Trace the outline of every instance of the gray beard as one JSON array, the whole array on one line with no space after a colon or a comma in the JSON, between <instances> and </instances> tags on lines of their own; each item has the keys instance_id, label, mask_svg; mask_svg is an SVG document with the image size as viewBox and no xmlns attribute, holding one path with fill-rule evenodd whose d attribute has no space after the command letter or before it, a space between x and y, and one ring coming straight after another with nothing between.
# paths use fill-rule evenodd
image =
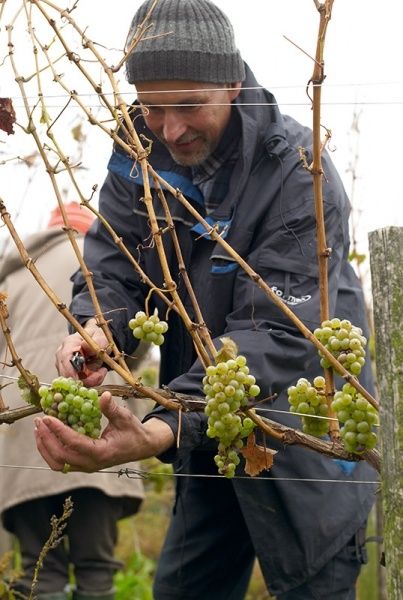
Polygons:
<instances>
[{"instance_id":1,"label":"gray beard","mask_svg":"<svg viewBox=\"0 0 403 600\"><path fill-rule=\"evenodd\" d=\"M160 142L165 146L168 151L174 162L181 166L188 167L197 166L203 163L212 153L212 149L205 143L198 153L193 154L185 158L180 155L179 156L173 152L171 150L167 144L164 139L157 136Z\"/></svg>"}]
</instances>

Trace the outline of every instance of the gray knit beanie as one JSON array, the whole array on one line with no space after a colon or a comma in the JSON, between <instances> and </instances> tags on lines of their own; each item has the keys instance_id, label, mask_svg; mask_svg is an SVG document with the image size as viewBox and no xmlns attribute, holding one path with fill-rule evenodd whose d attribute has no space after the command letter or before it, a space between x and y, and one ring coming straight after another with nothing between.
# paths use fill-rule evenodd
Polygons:
<instances>
[{"instance_id":1,"label":"gray knit beanie","mask_svg":"<svg viewBox=\"0 0 403 600\"><path fill-rule=\"evenodd\" d=\"M157 80L186 80L217 83L231 83L245 80L245 70L243 61L235 44L233 28L225 14L214 4L208 0L158 0L149 21L152 26L147 32L144 39L133 50L126 63L127 77L129 83ZM137 11L132 21L129 36L130 41L152 5L153 0L146 0Z\"/></svg>"}]
</instances>

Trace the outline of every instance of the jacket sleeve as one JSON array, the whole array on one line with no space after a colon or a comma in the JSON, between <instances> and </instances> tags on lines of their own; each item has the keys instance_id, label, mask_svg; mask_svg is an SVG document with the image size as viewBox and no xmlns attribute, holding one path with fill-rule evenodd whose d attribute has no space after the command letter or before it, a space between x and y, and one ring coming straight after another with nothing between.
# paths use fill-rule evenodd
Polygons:
<instances>
[{"instance_id":1,"label":"jacket sleeve","mask_svg":"<svg viewBox=\"0 0 403 600\"><path fill-rule=\"evenodd\" d=\"M84 248L84 259L89 270L93 275L94 286L104 314L108 320L115 339L119 347L129 353L133 352L137 345L127 325L133 314L143 306L146 289L134 267L118 247L105 227L97 219L85 237ZM142 242L140 231L139 218L133 211L136 186L118 175L109 172L100 192L99 211L116 232L135 259L140 261L138 249ZM82 273L78 270L74 275L73 300L70 308L80 322L84 322L94 315L95 311Z\"/></svg>"},{"instance_id":2,"label":"jacket sleeve","mask_svg":"<svg viewBox=\"0 0 403 600\"><path fill-rule=\"evenodd\" d=\"M316 236L316 224L311 175L301 172L302 167L297 167L284 184L282 193L254 231L254 242L247 258L250 265L282 300L311 331L320 323L320 297L318 279ZM232 311L227 315L224 335L228 335L237 343L240 353L246 356L251 373L255 376L261 389L260 399L277 393L276 409L288 410L285 392L299 377L318 374L320 370L317 350L242 269L238 268L234 283ZM348 220L349 204L337 174L333 168L334 178L326 181L324 185L324 206L328 247L332 248L328 269L330 314L334 315L342 271L347 265L346 261L348 249ZM205 436L206 420L203 414L197 413L182 414L180 446L185 451L208 443ZM173 390L195 395L202 395L201 386L204 370L200 362L196 360L189 372L173 380L168 386ZM159 407L152 414L168 422L176 435L178 430L178 416ZM171 451L162 459L173 460L177 454ZM221 342L217 338L214 343L219 346Z\"/></svg>"}]
</instances>

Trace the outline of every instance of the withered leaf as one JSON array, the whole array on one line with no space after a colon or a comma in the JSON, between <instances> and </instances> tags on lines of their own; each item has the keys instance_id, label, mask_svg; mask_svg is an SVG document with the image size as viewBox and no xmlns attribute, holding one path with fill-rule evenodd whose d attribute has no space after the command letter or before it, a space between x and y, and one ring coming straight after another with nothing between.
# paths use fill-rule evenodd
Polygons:
<instances>
[{"instance_id":1,"label":"withered leaf","mask_svg":"<svg viewBox=\"0 0 403 600\"><path fill-rule=\"evenodd\" d=\"M246 461L245 468L245 473L253 477L265 470L269 470L273 464L274 455L278 452L270 448L266 448L256 444L255 436L253 433L248 436L246 447L240 450Z\"/></svg>"},{"instance_id":2,"label":"withered leaf","mask_svg":"<svg viewBox=\"0 0 403 600\"><path fill-rule=\"evenodd\" d=\"M39 153L37 152L33 152L33 153L21 157L21 159L25 164L26 166L30 168L34 166L35 163L37 158L39 157Z\"/></svg>"},{"instance_id":3,"label":"withered leaf","mask_svg":"<svg viewBox=\"0 0 403 600\"><path fill-rule=\"evenodd\" d=\"M238 350L236 343L229 337L223 337L219 339L222 343L222 347L217 351L217 354L215 360L216 364L222 361L225 362L228 360L236 358Z\"/></svg>"},{"instance_id":4,"label":"withered leaf","mask_svg":"<svg viewBox=\"0 0 403 600\"><path fill-rule=\"evenodd\" d=\"M16 120L16 114L13 107L11 98L0 98L0 129L4 131L9 135L14 133L13 126Z\"/></svg>"},{"instance_id":5,"label":"withered leaf","mask_svg":"<svg viewBox=\"0 0 403 600\"><path fill-rule=\"evenodd\" d=\"M83 131L82 123L79 123L71 129L71 133L74 140L78 142L82 142L86 140L86 136Z\"/></svg>"},{"instance_id":6,"label":"withered leaf","mask_svg":"<svg viewBox=\"0 0 403 600\"><path fill-rule=\"evenodd\" d=\"M37 391L39 389L40 385L39 381L37 376L26 370L26 376L28 376L30 380L29 382L24 376L20 375L17 381L17 385L20 391L22 397L24 401L35 406L39 406L40 398Z\"/></svg>"}]
</instances>

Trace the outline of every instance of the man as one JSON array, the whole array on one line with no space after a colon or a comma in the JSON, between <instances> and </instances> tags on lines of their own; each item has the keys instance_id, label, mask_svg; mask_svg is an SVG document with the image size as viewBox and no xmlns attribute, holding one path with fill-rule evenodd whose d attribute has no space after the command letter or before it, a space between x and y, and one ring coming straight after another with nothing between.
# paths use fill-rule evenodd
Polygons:
<instances>
[{"instance_id":1,"label":"man","mask_svg":"<svg viewBox=\"0 0 403 600\"><path fill-rule=\"evenodd\" d=\"M67 547L64 541L50 551L43 562L36 591L38 600L66 600L71 597L66 588L70 581L71 566L74 570L76 588L73 595L74 600L114 600L113 578L120 565L113 555L117 538L117 523L119 519L137 512L144 494L141 482L114 478L107 474L57 473L49 471L36 450L32 432L32 416L9 425L0 425L0 458L2 465L25 465L26 469L2 468L0 474L0 514L5 527L18 538L23 574L13 589L28 598L37 559L50 533L50 520L53 515L62 516L64 499L71 496L75 508L67 523L66 533ZM8 322L13 341L25 365L43 381L50 382L57 374L49 353L56 350L66 326L63 316L55 313L53 306L23 265L18 252L15 248L2 260L0 268L0 290L7 293L10 316ZM70 241L62 228L64 224L59 207L52 211L47 229L29 236L25 243L28 251L48 283L59 297L68 302L71 297L72 285L69 277L78 264ZM83 236L94 220L92 213L74 201L64 205L70 225L78 231L77 242L82 248ZM4 400L12 409L23 404L17 385L7 385L2 392ZM4 375L19 376L17 368L1 366L0 377ZM0 361L6 361L7 351L4 337L0 334Z\"/></svg>"},{"instance_id":2,"label":"man","mask_svg":"<svg viewBox=\"0 0 403 600\"><path fill-rule=\"evenodd\" d=\"M183 414L178 449L178 415L158 407L141 423L118 407L104 393L103 410L111 422L101 441L95 443L81 438L50 417L37 421L37 446L52 468L60 470L67 461L73 470L90 470L152 455L174 463L177 474L177 495L171 522L155 578L155 600L241 600L245 595L254 559L257 555L269 589L280 600L316 599L351 600L364 553L361 539L374 495L373 486L355 483L374 479L374 472L363 462L351 470L345 465L300 448L280 448L270 439L265 442L279 450L271 472L255 479L243 478L242 463L232 481L215 477L215 444L205 436L206 418L200 413ZM319 325L319 300L312 179L299 159L298 146L309 148L311 133L293 120L280 114L272 94L260 88L235 46L232 28L226 16L209 0L165 0L157 4L152 16L153 27L127 60L128 81L135 84L144 119L134 119L139 132L152 142L151 164L175 187L181 189L189 200L269 284L312 330ZM177 201L168 198L189 275L205 320L218 346L221 335L230 335L246 358L264 397L277 392L276 409L287 411L286 389L302 375L310 379L321 372L316 350ZM129 158L116 146L100 198L100 210L134 253L140 247L142 266L156 285L163 285L157 254L148 242L150 233L141 179ZM99 223L87 237L85 254L104 310L126 307L127 311L110 312L113 332L122 348L131 352L134 342L125 323L143 305L147 290ZM336 170L324 154L324 205L328 245L333 249L329 267L330 314L350 319L355 325L365 327L362 292L348 261L348 224L349 204ZM174 390L201 396L203 370L196 357L191 340L176 313L169 312L169 331L161 352L161 381ZM77 274L72 309L102 347L106 343L93 318L94 312L82 277ZM56 359L61 373L73 375L69 359L75 350L81 351L91 363L91 351L78 334L72 334L60 346ZM191 304L182 284L175 255L167 235L163 237L164 245L185 306L192 316ZM133 18L132 34L144 18L152 3L146 0ZM102 382L105 369L95 370L85 381L88 386ZM283 413L279 421L298 427L298 419ZM368 364L361 382L371 384ZM161 314L166 314L164 304L152 297ZM156 199L155 209L162 220L164 214Z\"/></svg>"}]
</instances>

